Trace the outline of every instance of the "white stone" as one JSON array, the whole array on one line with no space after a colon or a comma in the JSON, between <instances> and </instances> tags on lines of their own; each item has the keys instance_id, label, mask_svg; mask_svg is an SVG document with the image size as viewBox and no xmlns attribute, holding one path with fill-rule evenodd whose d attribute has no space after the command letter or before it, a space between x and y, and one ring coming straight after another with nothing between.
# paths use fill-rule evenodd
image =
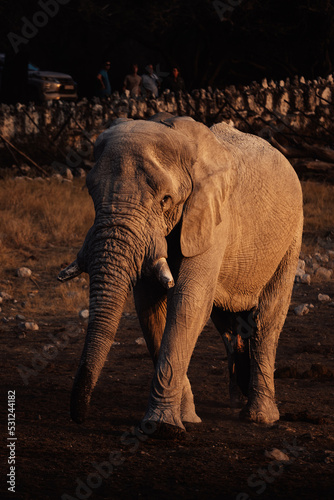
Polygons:
<instances>
[{"instance_id":1,"label":"white stone","mask_svg":"<svg viewBox=\"0 0 334 500\"><path fill-rule=\"evenodd\" d=\"M63 175L65 179L70 180L72 181L73 179L73 175L71 170L69 169L71 168L65 168L62 172Z\"/></svg>"},{"instance_id":2,"label":"white stone","mask_svg":"<svg viewBox=\"0 0 334 500\"><path fill-rule=\"evenodd\" d=\"M326 279L327 280L331 279L333 272L333 270L324 268L325 267L320 267L315 271L315 275L320 278Z\"/></svg>"},{"instance_id":3,"label":"white stone","mask_svg":"<svg viewBox=\"0 0 334 500\"><path fill-rule=\"evenodd\" d=\"M51 178L60 182L62 182L63 178L62 177L59 173L54 173L56 174L53 174Z\"/></svg>"},{"instance_id":4,"label":"white stone","mask_svg":"<svg viewBox=\"0 0 334 500\"><path fill-rule=\"evenodd\" d=\"M330 295L329 297L328 295L319 293L318 296L318 301L323 302L327 302L331 301Z\"/></svg>"},{"instance_id":5,"label":"white stone","mask_svg":"<svg viewBox=\"0 0 334 500\"><path fill-rule=\"evenodd\" d=\"M276 448L274 448L270 451L265 450L265 456L268 458L281 462L289 462L290 460L289 456L284 453L280 450Z\"/></svg>"},{"instance_id":6,"label":"white stone","mask_svg":"<svg viewBox=\"0 0 334 500\"><path fill-rule=\"evenodd\" d=\"M146 346L146 342L144 338L145 337L138 337L135 341L135 342L137 345Z\"/></svg>"},{"instance_id":7,"label":"white stone","mask_svg":"<svg viewBox=\"0 0 334 500\"><path fill-rule=\"evenodd\" d=\"M311 283L311 278L310 274L305 273L305 274L300 277L300 281L301 283L310 285Z\"/></svg>"},{"instance_id":8,"label":"white stone","mask_svg":"<svg viewBox=\"0 0 334 500\"><path fill-rule=\"evenodd\" d=\"M33 321L27 321L20 324L20 328L27 330L33 331L37 331L39 330L39 326Z\"/></svg>"},{"instance_id":9,"label":"white stone","mask_svg":"<svg viewBox=\"0 0 334 500\"><path fill-rule=\"evenodd\" d=\"M301 316L305 315L309 313L309 309L307 305L308 304L302 304L294 308L294 312L297 316Z\"/></svg>"},{"instance_id":10,"label":"white stone","mask_svg":"<svg viewBox=\"0 0 334 500\"><path fill-rule=\"evenodd\" d=\"M297 267L297 271L299 269L305 272L305 260L299 259Z\"/></svg>"},{"instance_id":11,"label":"white stone","mask_svg":"<svg viewBox=\"0 0 334 500\"><path fill-rule=\"evenodd\" d=\"M21 278L26 278L31 276L32 274L32 270L26 267L20 267L22 268L18 268L16 272L16 276L17 276Z\"/></svg>"},{"instance_id":12,"label":"white stone","mask_svg":"<svg viewBox=\"0 0 334 500\"><path fill-rule=\"evenodd\" d=\"M86 320L89 319L89 311L88 309L84 309L80 311L79 314L80 319Z\"/></svg>"}]
</instances>

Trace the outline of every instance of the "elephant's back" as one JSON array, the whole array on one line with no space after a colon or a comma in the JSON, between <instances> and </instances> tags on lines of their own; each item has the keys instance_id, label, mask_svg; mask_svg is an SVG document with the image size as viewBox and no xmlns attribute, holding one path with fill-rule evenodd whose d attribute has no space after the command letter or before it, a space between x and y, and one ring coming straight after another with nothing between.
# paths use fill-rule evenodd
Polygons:
<instances>
[{"instance_id":1,"label":"elephant's back","mask_svg":"<svg viewBox=\"0 0 334 500\"><path fill-rule=\"evenodd\" d=\"M271 194L273 199L277 197L291 207L292 211L302 210L302 195L301 186L297 175L291 164L277 149L272 146L265 140L257 136L241 132L228 124L222 123L212 126L211 130L222 145L228 150L232 157L232 167L235 171L235 179L243 193L247 192L246 185L248 185L254 196L254 189L257 193L257 197L261 197L261 191L265 197Z\"/></svg>"}]
</instances>

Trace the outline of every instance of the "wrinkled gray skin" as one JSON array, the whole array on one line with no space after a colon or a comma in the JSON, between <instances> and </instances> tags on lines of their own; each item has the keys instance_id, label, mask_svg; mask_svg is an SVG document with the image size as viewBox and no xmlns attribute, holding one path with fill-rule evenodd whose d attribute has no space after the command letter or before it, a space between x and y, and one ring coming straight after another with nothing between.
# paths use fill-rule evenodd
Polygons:
<instances>
[{"instance_id":1,"label":"wrinkled gray skin","mask_svg":"<svg viewBox=\"0 0 334 500\"><path fill-rule=\"evenodd\" d=\"M96 217L75 262L59 275L63 281L85 270L90 275L90 314L86 340L72 392L71 415L75 421L82 422L86 415L92 393L112 344L129 290L133 289L137 313L155 368L148 408L144 420L159 423L158 427L176 431L184 428L183 422L199 422L187 373L189 362L198 337L210 316L225 341L228 354L231 377L230 390L232 402L238 404L240 390L249 399L239 415L245 419L261 423L272 423L279 418L274 389L274 366L277 343L288 309L301 242L303 220L301 187L293 168L281 154L260 138L240 132L225 124L214 125L211 129L189 118L173 117L163 113L148 121L119 120L99 137L96 143L96 164L87 178L87 185L94 202Z\"/></svg>"}]
</instances>

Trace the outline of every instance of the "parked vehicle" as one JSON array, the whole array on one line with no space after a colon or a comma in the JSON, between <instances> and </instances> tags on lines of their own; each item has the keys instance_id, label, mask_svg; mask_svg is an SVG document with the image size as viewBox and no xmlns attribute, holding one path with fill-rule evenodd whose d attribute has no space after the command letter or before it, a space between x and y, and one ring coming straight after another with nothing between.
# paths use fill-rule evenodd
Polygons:
<instances>
[{"instance_id":1,"label":"parked vehicle","mask_svg":"<svg viewBox=\"0 0 334 500\"><path fill-rule=\"evenodd\" d=\"M77 88L76 84L70 75L67 74L49 71L42 71L38 69L28 69L28 99L35 101L60 100L77 100ZM33 67L29 64L29 68Z\"/></svg>"},{"instance_id":2,"label":"parked vehicle","mask_svg":"<svg viewBox=\"0 0 334 500\"><path fill-rule=\"evenodd\" d=\"M27 94L28 100L38 102L44 102L50 100L77 100L77 84L70 75L63 73L48 71L42 71L37 67L30 63L28 65L28 83ZM1 88L1 84L2 74L5 67L5 54L0 53L0 90Z\"/></svg>"}]
</instances>

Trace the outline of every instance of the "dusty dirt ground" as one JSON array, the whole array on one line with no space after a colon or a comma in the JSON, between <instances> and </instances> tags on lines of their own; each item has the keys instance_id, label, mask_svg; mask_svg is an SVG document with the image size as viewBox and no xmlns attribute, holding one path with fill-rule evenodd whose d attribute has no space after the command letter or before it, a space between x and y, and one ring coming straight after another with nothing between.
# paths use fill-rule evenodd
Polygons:
<instances>
[{"instance_id":1,"label":"dusty dirt ground","mask_svg":"<svg viewBox=\"0 0 334 500\"><path fill-rule=\"evenodd\" d=\"M334 308L317 301L318 292L329 294L334 299L334 281L295 285L291 307L279 343L277 358L278 373L288 378L277 378L276 387L281 419L273 428L239 422L237 410L229 407L227 360L222 341L211 323L207 325L198 341L189 370L198 413L203 422L190 430L183 441L172 441L137 438L132 431L145 412L153 369L147 350L134 341L142 335L130 298L115 341L94 394L89 417L84 425L77 425L69 419L70 392L84 341L86 323L75 315L60 311L48 317L41 311L34 318L40 326L39 331L23 334L16 319L6 323L1 318L24 313L24 298L19 288L19 278L13 278L15 269L7 269L0 289L7 289L9 279L14 300L3 301L0 323L2 352L1 378L3 439L2 456L3 469L1 497L21 500L76 499L239 499L333 499L334 429L333 407L334 395ZM7 435L7 393L16 390L16 493L9 493L3 477L8 473L6 439ZM58 286L55 277L59 269L47 266L48 254L51 250L35 254L33 262L26 261L38 277L39 294L49 296L50 288ZM285 452L291 461L280 465L264 454L274 448ZM308 315L301 317L294 316L293 308L302 302L313 303L315 307ZM36 284L29 280L25 286L25 293L36 291ZM25 384L18 370L19 365L27 367ZM47 353L52 359L41 361L41 352ZM47 346L55 345L57 339L63 344L56 349ZM290 366L294 370L281 370Z\"/></svg>"}]
</instances>

